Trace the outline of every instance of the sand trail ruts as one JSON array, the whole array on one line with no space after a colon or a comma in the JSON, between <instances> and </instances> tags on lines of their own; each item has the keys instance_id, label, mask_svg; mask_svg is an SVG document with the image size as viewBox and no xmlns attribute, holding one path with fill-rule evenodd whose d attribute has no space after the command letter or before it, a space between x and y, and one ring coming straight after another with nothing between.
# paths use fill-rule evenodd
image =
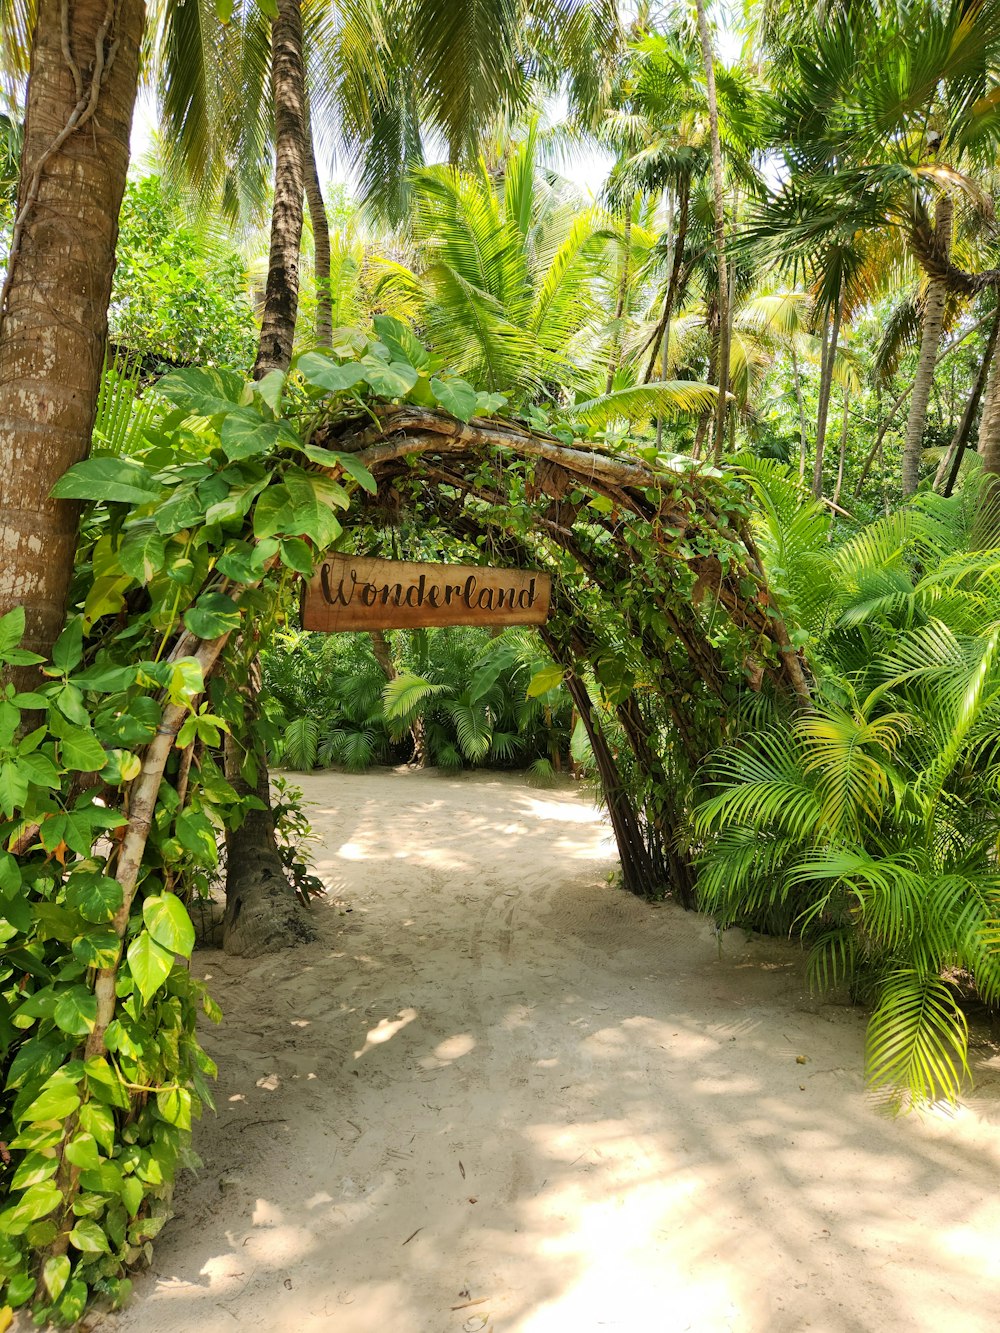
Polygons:
<instances>
[{"instance_id":1,"label":"sand trail ruts","mask_svg":"<svg viewBox=\"0 0 1000 1333\"><path fill-rule=\"evenodd\" d=\"M195 1134L204 1169L179 1185L176 1212L128 1311L105 1322L118 1333L226 1333L230 1330L359 1333L596 1333L605 1330L770 1333L997 1329L1000 1273L1000 1059L980 1049L977 1091L959 1111L889 1119L870 1106L861 1087L863 1015L809 998L797 949L729 932L721 953L709 922L673 907L642 904L607 882L615 863L607 828L585 795L568 786L535 791L519 777L382 771L359 777L325 774L301 778L323 844L317 863L335 892L313 912L322 938L306 948L246 964L210 950L195 956L226 1016L205 1041L220 1067L217 1116L207 1114Z\"/></svg>"}]
</instances>

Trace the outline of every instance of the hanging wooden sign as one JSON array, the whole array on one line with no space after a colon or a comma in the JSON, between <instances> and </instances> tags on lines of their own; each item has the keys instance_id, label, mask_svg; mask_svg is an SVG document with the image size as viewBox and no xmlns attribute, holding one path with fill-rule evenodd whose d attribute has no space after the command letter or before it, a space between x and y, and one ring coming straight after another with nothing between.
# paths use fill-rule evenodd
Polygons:
<instances>
[{"instance_id":1,"label":"hanging wooden sign","mask_svg":"<svg viewBox=\"0 0 1000 1333\"><path fill-rule=\"evenodd\" d=\"M502 626L542 624L548 616L551 588L551 576L536 571L392 561L366 557L334 555L325 559L305 588L302 603L302 628L327 632L464 625Z\"/></svg>"}]
</instances>

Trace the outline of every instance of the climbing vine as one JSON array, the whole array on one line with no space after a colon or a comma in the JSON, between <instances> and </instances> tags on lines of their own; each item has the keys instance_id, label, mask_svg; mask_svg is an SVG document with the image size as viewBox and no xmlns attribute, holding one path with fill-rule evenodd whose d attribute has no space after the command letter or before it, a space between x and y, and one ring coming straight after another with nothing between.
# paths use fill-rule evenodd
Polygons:
<instances>
[{"instance_id":1,"label":"climbing vine","mask_svg":"<svg viewBox=\"0 0 1000 1333\"><path fill-rule=\"evenodd\" d=\"M805 688L802 670L742 530L747 505L740 484L709 468L613 444L588 403L533 418L530 425L497 418L506 401L446 374L399 324L381 319L374 337L341 330L331 355L306 354L289 377L274 372L255 384L220 370L175 370L154 387L158 411L142 413L142 435L124 456L96 455L69 470L55 494L86 502L71 616L49 663L22 650L23 615L14 611L0 622L0 876L3 1011L0 1015L0 1274L7 1307L30 1306L36 1320L72 1324L93 1293L119 1304L128 1293L128 1269L145 1258L167 1216L176 1168L191 1162L191 1124L211 1102L212 1063L197 1041L197 1016L220 1014L188 965L195 938L187 903L215 871L220 837L254 806L223 771L221 742L243 733L247 661L293 604L293 590L330 547L351 548L408 510L411 522L482 554L543 563L557 576L556 609L545 636L596 744L613 724L647 782L651 827L665 848L669 788L655 733L675 725L692 765L716 735L696 728L725 711L728 671L746 661L792 699ZM620 841L631 837L625 810L609 795ZM655 888L647 838L645 868L633 887Z\"/></svg>"}]
</instances>

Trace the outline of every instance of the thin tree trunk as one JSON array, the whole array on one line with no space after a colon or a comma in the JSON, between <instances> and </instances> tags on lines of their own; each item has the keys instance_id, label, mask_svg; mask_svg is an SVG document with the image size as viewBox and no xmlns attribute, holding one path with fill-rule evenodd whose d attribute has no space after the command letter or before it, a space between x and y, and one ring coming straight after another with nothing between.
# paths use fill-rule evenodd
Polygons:
<instances>
[{"instance_id":1,"label":"thin tree trunk","mask_svg":"<svg viewBox=\"0 0 1000 1333\"><path fill-rule=\"evenodd\" d=\"M718 362L718 399L715 418L714 453L716 463L720 461L724 447L729 375L729 288L726 258L723 173L718 118L718 107L714 71L714 58L707 24L704 0L696 0L699 33L706 78L712 160L715 241L718 271L719 335Z\"/></svg>"},{"instance_id":2,"label":"thin tree trunk","mask_svg":"<svg viewBox=\"0 0 1000 1333\"><path fill-rule=\"evenodd\" d=\"M611 353L609 360L606 382L606 393L611 393L615 374L619 364L621 345L621 323L625 311L630 271L632 217L632 201L630 201L623 228L623 248L621 269L614 316L615 324Z\"/></svg>"},{"instance_id":3,"label":"thin tree trunk","mask_svg":"<svg viewBox=\"0 0 1000 1333\"><path fill-rule=\"evenodd\" d=\"M637 816L602 728L594 718L592 701L582 679L572 669L566 675L566 685L587 731L619 851L624 888L639 896L652 896L664 887L653 866ZM554 656L558 656L558 647L542 633Z\"/></svg>"},{"instance_id":4,"label":"thin tree trunk","mask_svg":"<svg viewBox=\"0 0 1000 1333\"><path fill-rule=\"evenodd\" d=\"M993 353L982 400L982 411L978 439L978 447L984 479L974 533L974 545L978 550L1000 545L1000 357L996 353L996 338L991 338Z\"/></svg>"},{"instance_id":5,"label":"thin tree trunk","mask_svg":"<svg viewBox=\"0 0 1000 1333\"><path fill-rule=\"evenodd\" d=\"M254 370L255 380L274 370L286 371L291 362L298 302L299 253L303 226L304 167L306 158L305 93L300 0L278 0L278 14L272 24L272 89L275 102L275 182L269 265L259 348ZM314 933L288 882L277 845L270 801L266 754L257 737L255 723L260 680L257 660L250 666L246 695L245 735L257 780L249 785L244 777L245 759L233 742L226 745L226 777L239 793L256 795L265 808L249 811L241 826L228 834L224 947L227 952L253 955L297 944Z\"/></svg>"},{"instance_id":6,"label":"thin tree trunk","mask_svg":"<svg viewBox=\"0 0 1000 1333\"><path fill-rule=\"evenodd\" d=\"M392 656L390 643L383 630L374 630L369 632L373 653L380 668L388 681L395 680L399 674ZM417 716L411 720L409 727L414 749L411 764L422 768L426 762L426 738L423 718Z\"/></svg>"},{"instance_id":7,"label":"thin tree trunk","mask_svg":"<svg viewBox=\"0 0 1000 1333\"><path fill-rule=\"evenodd\" d=\"M794 390L799 417L800 433L799 480L804 481L807 462L807 427L803 397L800 370L794 344L790 344L790 352L792 365Z\"/></svg>"},{"instance_id":8,"label":"thin tree trunk","mask_svg":"<svg viewBox=\"0 0 1000 1333\"><path fill-rule=\"evenodd\" d=\"M79 505L48 497L54 483L89 451L106 345L107 319L121 202L127 175L130 133L145 12L143 0L76 0L65 8L56 0L40 0L33 36L17 211L0 299L0 615L22 605L26 613L26 647L47 656L63 624L76 547Z\"/></svg>"},{"instance_id":9,"label":"thin tree trunk","mask_svg":"<svg viewBox=\"0 0 1000 1333\"><path fill-rule=\"evenodd\" d=\"M828 338L824 338L820 388L818 408L813 483L813 494L816 499L822 498L823 465L827 424L834 369L843 309L843 293L837 301Z\"/></svg>"},{"instance_id":10,"label":"thin tree trunk","mask_svg":"<svg viewBox=\"0 0 1000 1333\"><path fill-rule=\"evenodd\" d=\"M914 494L918 488L927 410L942 333L948 292L944 280L929 279L924 304L919 355L910 403L902 459L902 488L904 496ZM950 250L950 240L953 205L949 196L943 195L938 198L935 213L935 244L940 253L946 256Z\"/></svg>"},{"instance_id":11,"label":"thin tree trunk","mask_svg":"<svg viewBox=\"0 0 1000 1333\"><path fill-rule=\"evenodd\" d=\"M846 385L844 389L841 432L838 461L838 470L832 502L836 507L839 503L843 483L848 435L850 403L850 389Z\"/></svg>"},{"instance_id":12,"label":"thin tree trunk","mask_svg":"<svg viewBox=\"0 0 1000 1333\"><path fill-rule=\"evenodd\" d=\"M331 249L329 223L317 167L309 108L307 102L305 133L305 191L313 233L314 251L314 277L316 292L316 308L315 333L317 345L329 349L333 340L331 261Z\"/></svg>"},{"instance_id":13,"label":"thin tree trunk","mask_svg":"<svg viewBox=\"0 0 1000 1333\"><path fill-rule=\"evenodd\" d=\"M972 427L984 392L1000 334L1000 304L992 320L986 345L975 380L953 438L935 477L934 488L938 487L947 472L947 481L943 490L944 496L950 496L956 483L962 460L972 434Z\"/></svg>"},{"instance_id":14,"label":"thin tree trunk","mask_svg":"<svg viewBox=\"0 0 1000 1333\"><path fill-rule=\"evenodd\" d=\"M657 356L665 346L669 350L669 332L673 309L677 299L679 279L688 227L690 199L690 187L686 178L681 188L677 230L674 243L673 256L664 303L662 317L652 340L652 349L643 382L649 382L652 378Z\"/></svg>"},{"instance_id":15,"label":"thin tree trunk","mask_svg":"<svg viewBox=\"0 0 1000 1333\"><path fill-rule=\"evenodd\" d=\"M303 198L306 160L305 89L300 0L277 0L277 16L272 23L272 85L275 114L275 182L268 270L260 342L253 375L256 380L274 369L286 371L291 361L298 303L300 251L303 223Z\"/></svg>"}]
</instances>

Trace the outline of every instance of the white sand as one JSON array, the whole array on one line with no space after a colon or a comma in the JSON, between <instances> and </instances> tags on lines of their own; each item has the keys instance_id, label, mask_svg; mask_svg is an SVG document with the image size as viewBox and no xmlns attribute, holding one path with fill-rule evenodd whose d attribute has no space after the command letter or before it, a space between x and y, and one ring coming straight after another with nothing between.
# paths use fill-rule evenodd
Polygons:
<instances>
[{"instance_id":1,"label":"white sand","mask_svg":"<svg viewBox=\"0 0 1000 1333\"><path fill-rule=\"evenodd\" d=\"M219 1063L218 1117L207 1115L196 1134L205 1169L178 1189L177 1211L128 1312L105 1325L119 1333L229 1333L230 1329L352 1333L590 1333L597 1330L793 1331L996 1330L1000 1325L1000 1059L980 1050L977 1091L959 1112L888 1119L867 1103L860 1084L864 1017L849 1008L814 1003L804 992L798 950L729 933L721 960L710 924L677 908L648 906L607 885L614 861L606 830L586 798L568 787L541 793L513 778L382 772L357 779L330 774L302 779L326 845L318 861L340 900L315 907L322 943L249 965L210 951L196 957L227 1017L206 1042Z\"/></svg>"}]
</instances>

